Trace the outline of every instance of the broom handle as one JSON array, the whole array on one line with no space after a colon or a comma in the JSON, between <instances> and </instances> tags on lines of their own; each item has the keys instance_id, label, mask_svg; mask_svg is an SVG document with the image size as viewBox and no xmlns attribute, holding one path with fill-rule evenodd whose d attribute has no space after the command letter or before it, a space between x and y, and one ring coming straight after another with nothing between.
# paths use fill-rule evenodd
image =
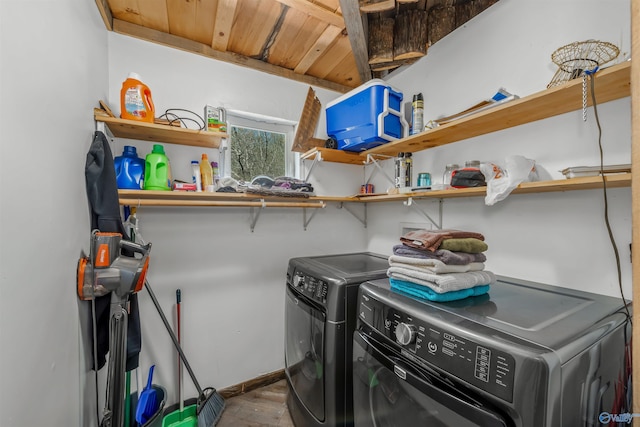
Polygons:
<instances>
[{"instance_id":1,"label":"broom handle","mask_svg":"<svg viewBox=\"0 0 640 427\"><path fill-rule=\"evenodd\" d=\"M179 354L199 394L199 395L203 395L203 391L199 384L193 371L177 339L175 334L172 329L156 297L150 286L149 282L145 279L145 286L169 334L173 342L175 347Z\"/></svg>"},{"instance_id":2,"label":"broom handle","mask_svg":"<svg viewBox=\"0 0 640 427\"><path fill-rule=\"evenodd\" d=\"M177 336L178 342L181 346L182 342L181 337L181 290L177 288L176 293L176 300L177 322ZM183 386L184 386L182 365L180 358L178 358L178 377L179 385L178 383L179 391L180 413L182 413L184 408L184 403Z\"/></svg>"}]
</instances>

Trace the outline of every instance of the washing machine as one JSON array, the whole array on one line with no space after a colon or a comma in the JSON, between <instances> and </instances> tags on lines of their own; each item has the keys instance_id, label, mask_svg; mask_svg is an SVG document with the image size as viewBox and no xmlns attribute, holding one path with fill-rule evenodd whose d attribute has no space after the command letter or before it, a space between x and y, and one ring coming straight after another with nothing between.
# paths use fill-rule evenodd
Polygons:
<instances>
[{"instance_id":1,"label":"washing machine","mask_svg":"<svg viewBox=\"0 0 640 427\"><path fill-rule=\"evenodd\" d=\"M351 368L353 335L356 323L356 308L359 285L365 281L385 277L388 266L388 256L367 252L292 258L288 263L285 312L285 372L289 390L287 401L292 420L297 427L340 427L353 425L352 380Z\"/></svg>"},{"instance_id":2,"label":"washing machine","mask_svg":"<svg viewBox=\"0 0 640 427\"><path fill-rule=\"evenodd\" d=\"M500 277L486 295L445 303L437 303L413 298L391 290L387 279L368 282L359 286L358 325L354 333L353 370L354 415L356 427L403 427L413 425L472 427L576 427L626 424L630 417L631 361L631 325L622 299L504 277Z\"/></svg>"}]
</instances>

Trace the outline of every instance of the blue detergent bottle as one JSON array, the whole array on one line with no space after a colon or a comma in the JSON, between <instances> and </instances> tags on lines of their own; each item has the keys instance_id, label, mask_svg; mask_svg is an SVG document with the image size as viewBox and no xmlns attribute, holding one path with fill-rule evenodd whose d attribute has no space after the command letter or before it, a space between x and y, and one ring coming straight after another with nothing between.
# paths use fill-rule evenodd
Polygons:
<instances>
[{"instance_id":1,"label":"blue detergent bottle","mask_svg":"<svg viewBox=\"0 0 640 427\"><path fill-rule=\"evenodd\" d=\"M145 164L144 159L139 158L137 154L136 147L132 146L124 146L123 152L121 156L117 156L114 160L116 174L117 184L118 189L142 189L143 184Z\"/></svg>"}]
</instances>

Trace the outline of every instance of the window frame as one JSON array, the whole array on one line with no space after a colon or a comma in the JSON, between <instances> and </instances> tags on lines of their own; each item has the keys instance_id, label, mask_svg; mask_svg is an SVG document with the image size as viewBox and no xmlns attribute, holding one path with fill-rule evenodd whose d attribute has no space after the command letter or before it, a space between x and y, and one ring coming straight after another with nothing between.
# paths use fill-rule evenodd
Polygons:
<instances>
[{"instance_id":1,"label":"window frame","mask_svg":"<svg viewBox=\"0 0 640 427\"><path fill-rule=\"evenodd\" d=\"M300 174L300 154L291 150L297 125L297 122L284 119L240 111L232 110L227 110L226 121L229 136L226 144L221 147L220 154L222 159L223 169L220 176L226 177L230 177L232 168L231 161L231 146L233 143L231 140L231 127L243 127L262 131L285 134L285 176L299 178Z\"/></svg>"}]
</instances>

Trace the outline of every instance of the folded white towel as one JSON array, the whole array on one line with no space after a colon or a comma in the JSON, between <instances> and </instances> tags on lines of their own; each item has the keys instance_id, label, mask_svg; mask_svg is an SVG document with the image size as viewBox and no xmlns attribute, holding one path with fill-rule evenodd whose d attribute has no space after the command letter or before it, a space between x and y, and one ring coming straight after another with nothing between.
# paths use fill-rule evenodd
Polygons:
<instances>
[{"instance_id":1,"label":"folded white towel","mask_svg":"<svg viewBox=\"0 0 640 427\"><path fill-rule=\"evenodd\" d=\"M415 269L419 271L424 271L436 274L451 273L459 273L473 271L479 271L484 270L485 264L481 262L473 262L461 265L456 265L446 264L438 259L422 258L416 258L394 255L389 256L389 265L393 267L401 267L409 269Z\"/></svg>"},{"instance_id":2,"label":"folded white towel","mask_svg":"<svg viewBox=\"0 0 640 427\"><path fill-rule=\"evenodd\" d=\"M402 267L396 267L392 266L387 271L387 276L399 279L430 287L437 293L441 293L469 288L480 285L492 284L496 282L496 277L491 271L474 271L459 273L435 274L415 269L410 269Z\"/></svg>"}]
</instances>

